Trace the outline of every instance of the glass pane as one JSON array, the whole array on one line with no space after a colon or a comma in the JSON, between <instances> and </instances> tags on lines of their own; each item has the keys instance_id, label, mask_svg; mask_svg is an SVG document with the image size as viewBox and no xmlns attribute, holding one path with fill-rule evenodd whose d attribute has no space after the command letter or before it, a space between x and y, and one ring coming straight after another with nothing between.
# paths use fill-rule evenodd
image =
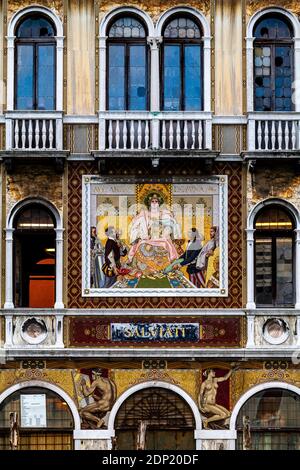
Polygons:
<instances>
[{"instance_id":1,"label":"glass pane","mask_svg":"<svg viewBox=\"0 0 300 470\"><path fill-rule=\"evenodd\" d=\"M39 45L37 49L38 55L37 59L38 61L37 68L38 72L37 81L37 110L55 110L55 45Z\"/></svg>"},{"instance_id":2,"label":"glass pane","mask_svg":"<svg viewBox=\"0 0 300 470\"><path fill-rule=\"evenodd\" d=\"M164 111L175 111L180 110L181 82L180 52L180 45L165 45L164 50Z\"/></svg>"},{"instance_id":3,"label":"glass pane","mask_svg":"<svg viewBox=\"0 0 300 470\"><path fill-rule=\"evenodd\" d=\"M256 255L255 265L256 275L256 303L259 305L270 305L273 303L272 288L272 238L257 238L255 243Z\"/></svg>"},{"instance_id":4,"label":"glass pane","mask_svg":"<svg viewBox=\"0 0 300 470\"><path fill-rule=\"evenodd\" d=\"M195 45L184 46L184 62L185 68L184 72L185 88L184 92L185 94L185 110L188 111L201 110L202 106L202 82L201 59L201 46Z\"/></svg>"},{"instance_id":5,"label":"glass pane","mask_svg":"<svg viewBox=\"0 0 300 470\"><path fill-rule=\"evenodd\" d=\"M291 46L277 46L275 49L275 106L276 111L292 111L292 91L291 87L292 79L292 52L293 50ZM287 84L287 86L283 85Z\"/></svg>"},{"instance_id":6,"label":"glass pane","mask_svg":"<svg viewBox=\"0 0 300 470\"><path fill-rule=\"evenodd\" d=\"M128 92L129 98L129 110L145 110L147 106L147 98L146 55L146 47L143 45L135 45L129 47L129 88Z\"/></svg>"},{"instance_id":7,"label":"glass pane","mask_svg":"<svg viewBox=\"0 0 300 470\"><path fill-rule=\"evenodd\" d=\"M276 281L276 291L277 295L276 302L277 305L282 305L293 304L293 277L292 248L293 242L292 238L277 238L276 243L277 274Z\"/></svg>"},{"instance_id":8,"label":"glass pane","mask_svg":"<svg viewBox=\"0 0 300 470\"><path fill-rule=\"evenodd\" d=\"M32 110L34 106L34 79L33 75L34 71L34 66L33 57L34 49L32 45L18 45L17 50L17 71L16 104L16 108L20 110Z\"/></svg>"},{"instance_id":9,"label":"glass pane","mask_svg":"<svg viewBox=\"0 0 300 470\"><path fill-rule=\"evenodd\" d=\"M271 57L270 59L271 51L271 47L255 47L254 52L254 88L255 110L258 111L271 111L271 99L272 95L271 80Z\"/></svg>"},{"instance_id":10,"label":"glass pane","mask_svg":"<svg viewBox=\"0 0 300 470\"><path fill-rule=\"evenodd\" d=\"M271 206L261 210L255 222L255 229L264 230L290 230L294 228L293 220L291 218L289 214L277 206Z\"/></svg>"},{"instance_id":11,"label":"glass pane","mask_svg":"<svg viewBox=\"0 0 300 470\"><path fill-rule=\"evenodd\" d=\"M293 37L292 28L288 22L285 18L273 17L266 17L259 21L254 30L254 38L275 39L285 39Z\"/></svg>"},{"instance_id":12,"label":"glass pane","mask_svg":"<svg viewBox=\"0 0 300 470\"><path fill-rule=\"evenodd\" d=\"M131 17L122 17L116 20L110 28L108 37L114 38L145 38L146 34L144 26L135 18Z\"/></svg>"},{"instance_id":13,"label":"glass pane","mask_svg":"<svg viewBox=\"0 0 300 470\"><path fill-rule=\"evenodd\" d=\"M199 39L201 36L200 30L197 24L191 19L186 17L176 18L169 22L166 27L164 31L164 37L166 38L195 39Z\"/></svg>"},{"instance_id":14,"label":"glass pane","mask_svg":"<svg viewBox=\"0 0 300 470\"><path fill-rule=\"evenodd\" d=\"M55 36L55 30L53 26L46 18L42 17L27 17L20 25L17 30L16 36L19 38L40 38L51 37Z\"/></svg>"},{"instance_id":15,"label":"glass pane","mask_svg":"<svg viewBox=\"0 0 300 470\"><path fill-rule=\"evenodd\" d=\"M125 45L109 45L109 67L108 100L108 106L109 110L125 110Z\"/></svg>"}]
</instances>

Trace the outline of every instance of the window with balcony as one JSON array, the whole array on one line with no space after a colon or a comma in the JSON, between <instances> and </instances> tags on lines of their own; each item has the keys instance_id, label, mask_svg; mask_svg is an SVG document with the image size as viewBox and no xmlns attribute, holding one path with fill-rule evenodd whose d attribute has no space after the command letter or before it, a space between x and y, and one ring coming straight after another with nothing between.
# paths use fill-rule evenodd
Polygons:
<instances>
[{"instance_id":1,"label":"window with balcony","mask_svg":"<svg viewBox=\"0 0 300 470\"><path fill-rule=\"evenodd\" d=\"M15 109L24 111L27 110L36 110L40 111L51 110L55 110L56 106L56 43L55 37L56 33L55 28L50 19L40 15L33 14L25 17L19 24L16 30L15 55Z\"/></svg>"},{"instance_id":2,"label":"window with balcony","mask_svg":"<svg viewBox=\"0 0 300 470\"><path fill-rule=\"evenodd\" d=\"M293 57L294 53L293 40L293 28L287 18L282 15L275 14L265 16L256 23L253 34L254 38L254 110L268 112L281 111L288 112L293 110L292 93L293 71Z\"/></svg>"},{"instance_id":3,"label":"window with balcony","mask_svg":"<svg viewBox=\"0 0 300 470\"><path fill-rule=\"evenodd\" d=\"M162 68L162 109L165 111L199 111L203 109L203 99L202 34L201 28L193 18L186 16L174 17L165 25L163 31Z\"/></svg>"},{"instance_id":4,"label":"window with balcony","mask_svg":"<svg viewBox=\"0 0 300 470\"><path fill-rule=\"evenodd\" d=\"M133 16L122 16L113 22L108 30L108 72L107 104L110 111L126 110L133 111L142 111L148 109L148 55L146 38L147 34L146 29L141 20Z\"/></svg>"},{"instance_id":5,"label":"window with balcony","mask_svg":"<svg viewBox=\"0 0 300 470\"><path fill-rule=\"evenodd\" d=\"M275 307L293 306L294 302L294 235L295 223L290 213L278 206L268 206L260 211L256 217L254 226L255 230L255 280L256 302L256 306L264 306Z\"/></svg>"}]
</instances>

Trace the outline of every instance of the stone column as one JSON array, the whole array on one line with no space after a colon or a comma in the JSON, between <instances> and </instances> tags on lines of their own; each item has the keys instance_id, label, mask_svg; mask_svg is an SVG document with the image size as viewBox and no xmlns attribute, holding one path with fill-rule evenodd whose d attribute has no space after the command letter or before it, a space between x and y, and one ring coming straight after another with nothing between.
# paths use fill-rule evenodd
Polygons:
<instances>
[{"instance_id":1,"label":"stone column","mask_svg":"<svg viewBox=\"0 0 300 470\"><path fill-rule=\"evenodd\" d=\"M6 231L6 269L5 276L6 280L5 287L5 300L4 309L10 309L14 308L13 297L13 236L14 228L7 228Z\"/></svg>"},{"instance_id":2,"label":"stone column","mask_svg":"<svg viewBox=\"0 0 300 470\"><path fill-rule=\"evenodd\" d=\"M254 293L254 237L255 229L246 229L247 235L247 304L246 309L255 309L256 307Z\"/></svg>"},{"instance_id":3,"label":"stone column","mask_svg":"<svg viewBox=\"0 0 300 470\"><path fill-rule=\"evenodd\" d=\"M59 228L55 229L56 235L56 290L55 303L54 308L59 309L64 309L63 296L63 236L64 228Z\"/></svg>"},{"instance_id":4,"label":"stone column","mask_svg":"<svg viewBox=\"0 0 300 470\"><path fill-rule=\"evenodd\" d=\"M160 146L160 124L159 119L154 116L160 111L160 78L159 55L159 46L162 41L162 37L148 37L147 41L150 46L151 56L151 69L150 73L151 77L150 94L150 111L154 115L151 122L152 148L157 150Z\"/></svg>"},{"instance_id":5,"label":"stone column","mask_svg":"<svg viewBox=\"0 0 300 470\"><path fill-rule=\"evenodd\" d=\"M300 229L296 229L295 232L295 246L296 244L295 251L295 280L294 284L295 288L295 307L296 309L300 309Z\"/></svg>"}]
</instances>

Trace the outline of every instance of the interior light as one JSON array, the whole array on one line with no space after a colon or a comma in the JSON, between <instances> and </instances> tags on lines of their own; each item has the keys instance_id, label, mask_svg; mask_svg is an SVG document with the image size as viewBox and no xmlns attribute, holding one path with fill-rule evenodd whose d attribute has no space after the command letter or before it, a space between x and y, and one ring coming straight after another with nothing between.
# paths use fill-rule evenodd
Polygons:
<instances>
[{"instance_id":1,"label":"interior light","mask_svg":"<svg viewBox=\"0 0 300 470\"><path fill-rule=\"evenodd\" d=\"M39 223L23 223L19 224L19 227L26 228L54 228L54 226L53 224Z\"/></svg>"},{"instance_id":2,"label":"interior light","mask_svg":"<svg viewBox=\"0 0 300 470\"><path fill-rule=\"evenodd\" d=\"M55 253L55 248L47 248L44 250L48 253Z\"/></svg>"}]
</instances>

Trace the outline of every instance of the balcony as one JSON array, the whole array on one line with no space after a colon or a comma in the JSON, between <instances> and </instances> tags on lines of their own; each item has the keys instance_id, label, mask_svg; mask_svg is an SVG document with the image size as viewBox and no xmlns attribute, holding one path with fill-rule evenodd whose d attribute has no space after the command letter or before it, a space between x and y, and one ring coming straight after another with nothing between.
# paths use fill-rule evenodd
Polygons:
<instances>
[{"instance_id":1,"label":"balcony","mask_svg":"<svg viewBox=\"0 0 300 470\"><path fill-rule=\"evenodd\" d=\"M212 148L212 113L204 112L159 112L155 113L145 112L103 112L99 113L99 151L122 151L126 152L139 151L178 151L182 152L193 151L210 151Z\"/></svg>"},{"instance_id":2,"label":"balcony","mask_svg":"<svg viewBox=\"0 0 300 470\"><path fill-rule=\"evenodd\" d=\"M248 158L253 157L252 153L255 152L256 159L276 156L283 157L291 157L300 150L300 113L293 112L293 113L276 112L272 113L258 112L254 113L249 113L248 118Z\"/></svg>"},{"instance_id":3,"label":"balcony","mask_svg":"<svg viewBox=\"0 0 300 470\"><path fill-rule=\"evenodd\" d=\"M7 112L5 116L6 120L6 151L27 151L34 152L57 151L61 151L63 148L62 117L62 112L35 112L29 111Z\"/></svg>"}]
</instances>

